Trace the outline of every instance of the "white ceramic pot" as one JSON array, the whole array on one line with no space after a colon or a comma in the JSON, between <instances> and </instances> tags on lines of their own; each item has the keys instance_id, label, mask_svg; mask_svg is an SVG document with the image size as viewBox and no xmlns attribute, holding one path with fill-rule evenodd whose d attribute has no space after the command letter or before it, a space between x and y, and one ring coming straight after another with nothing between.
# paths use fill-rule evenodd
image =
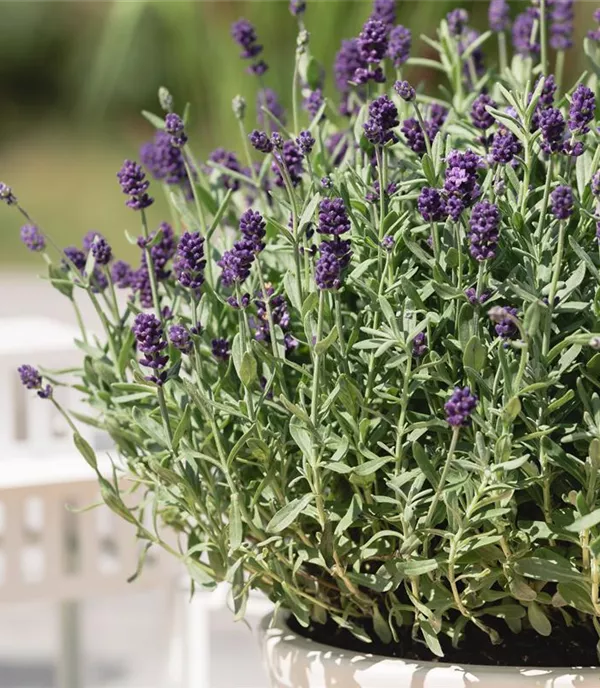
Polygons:
<instances>
[{"instance_id":1,"label":"white ceramic pot","mask_svg":"<svg viewBox=\"0 0 600 688\"><path fill-rule=\"evenodd\" d=\"M497 667L406 661L367 654L363 655L317 643L296 634L290 630L285 621L285 615L280 613L274 620L272 613L263 619L259 628L260 640L268 671L271 688L600 688L600 669L535 668Z\"/></svg>"}]
</instances>

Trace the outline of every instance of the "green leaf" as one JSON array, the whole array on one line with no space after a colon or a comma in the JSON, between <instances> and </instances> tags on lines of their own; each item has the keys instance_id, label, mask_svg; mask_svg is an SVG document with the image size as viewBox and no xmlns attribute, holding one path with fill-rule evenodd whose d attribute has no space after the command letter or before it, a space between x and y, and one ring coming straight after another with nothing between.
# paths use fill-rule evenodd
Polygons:
<instances>
[{"instance_id":1,"label":"green leaf","mask_svg":"<svg viewBox=\"0 0 600 688\"><path fill-rule=\"evenodd\" d=\"M475 335L469 339L464 349L463 358L463 365L479 372L484 368L487 357L487 350L478 337Z\"/></svg>"},{"instance_id":2,"label":"green leaf","mask_svg":"<svg viewBox=\"0 0 600 688\"><path fill-rule=\"evenodd\" d=\"M293 307L299 312L301 311L302 307L301 296L298 288L298 284L296 279L291 271L287 271L284 277L284 285L286 293Z\"/></svg>"},{"instance_id":3,"label":"green leaf","mask_svg":"<svg viewBox=\"0 0 600 688\"><path fill-rule=\"evenodd\" d=\"M524 319L524 327L525 331L529 337L533 337L539 333L542 310L539 302L535 301L529 305L525 312Z\"/></svg>"},{"instance_id":4,"label":"green leaf","mask_svg":"<svg viewBox=\"0 0 600 688\"><path fill-rule=\"evenodd\" d=\"M534 556L520 559L514 563L514 570L519 574L526 577L548 582L564 582L579 581L581 578L581 573L560 557L549 550L544 550L544 556ZM539 554L543 550L537 550Z\"/></svg>"},{"instance_id":5,"label":"green leaf","mask_svg":"<svg viewBox=\"0 0 600 688\"><path fill-rule=\"evenodd\" d=\"M599 508L577 519L565 528L569 532L579 533L588 530L592 528L600 523L600 508Z\"/></svg>"},{"instance_id":6,"label":"green leaf","mask_svg":"<svg viewBox=\"0 0 600 688\"><path fill-rule=\"evenodd\" d=\"M534 629L541 635L546 637L551 635L552 629L551 623L541 607L535 602L531 602L528 606L528 619Z\"/></svg>"},{"instance_id":7,"label":"green leaf","mask_svg":"<svg viewBox=\"0 0 600 688\"><path fill-rule=\"evenodd\" d=\"M241 516L241 512L239 502L239 494L233 493L231 499L229 519L229 550L230 554L239 548L242 542L243 536L243 528Z\"/></svg>"},{"instance_id":8,"label":"green leaf","mask_svg":"<svg viewBox=\"0 0 600 688\"><path fill-rule=\"evenodd\" d=\"M388 644L392 642L392 634L388 622L384 618L376 604L373 608L373 625L375 632L383 644Z\"/></svg>"},{"instance_id":9,"label":"green leaf","mask_svg":"<svg viewBox=\"0 0 600 688\"><path fill-rule=\"evenodd\" d=\"M349 505L348 509L337 525L334 534L339 537L341 535L355 522L362 512L362 499L358 494L354 494Z\"/></svg>"},{"instance_id":10,"label":"green leaf","mask_svg":"<svg viewBox=\"0 0 600 688\"><path fill-rule=\"evenodd\" d=\"M521 411L521 404L520 400L518 396L513 396L506 405L503 410L503 418L505 422L509 424L515 422L513 421L517 418Z\"/></svg>"},{"instance_id":11,"label":"green leaf","mask_svg":"<svg viewBox=\"0 0 600 688\"><path fill-rule=\"evenodd\" d=\"M299 448L307 459L311 460L313 456L313 446L311 433L298 423L294 418L289 424L290 433Z\"/></svg>"},{"instance_id":12,"label":"green leaf","mask_svg":"<svg viewBox=\"0 0 600 688\"><path fill-rule=\"evenodd\" d=\"M89 465L96 471L98 470L97 463L97 459L94 451L90 444L78 433L74 433L72 438L77 449Z\"/></svg>"},{"instance_id":13,"label":"green leaf","mask_svg":"<svg viewBox=\"0 0 600 688\"><path fill-rule=\"evenodd\" d=\"M370 460L363 464L359 466L354 468L353 472L357 475L363 477L369 476L373 474L383 466L393 460L393 457L387 456L383 456L385 457L380 457Z\"/></svg>"},{"instance_id":14,"label":"green leaf","mask_svg":"<svg viewBox=\"0 0 600 688\"><path fill-rule=\"evenodd\" d=\"M314 348L317 355L322 355L336 342L338 337L337 327L335 324L334 326L326 337L320 341L316 343Z\"/></svg>"},{"instance_id":15,"label":"green leaf","mask_svg":"<svg viewBox=\"0 0 600 688\"><path fill-rule=\"evenodd\" d=\"M313 494L309 493L300 498L295 499L287 504L275 514L268 524L266 529L270 532L277 533L282 531L288 528L313 500Z\"/></svg>"},{"instance_id":16,"label":"green leaf","mask_svg":"<svg viewBox=\"0 0 600 688\"><path fill-rule=\"evenodd\" d=\"M190 425L192 409L193 408L191 404L186 404L183 414L174 432L172 443L173 451L177 451L177 449L181 440L189 429Z\"/></svg>"},{"instance_id":17,"label":"green leaf","mask_svg":"<svg viewBox=\"0 0 600 688\"><path fill-rule=\"evenodd\" d=\"M157 129L164 130L165 126L164 118L158 116L146 110L142 110L141 115L148 121Z\"/></svg>"},{"instance_id":18,"label":"green leaf","mask_svg":"<svg viewBox=\"0 0 600 688\"><path fill-rule=\"evenodd\" d=\"M247 351L243 354L239 372L239 376L242 383L246 388L250 388L257 379L257 363L255 358L251 352Z\"/></svg>"}]
</instances>

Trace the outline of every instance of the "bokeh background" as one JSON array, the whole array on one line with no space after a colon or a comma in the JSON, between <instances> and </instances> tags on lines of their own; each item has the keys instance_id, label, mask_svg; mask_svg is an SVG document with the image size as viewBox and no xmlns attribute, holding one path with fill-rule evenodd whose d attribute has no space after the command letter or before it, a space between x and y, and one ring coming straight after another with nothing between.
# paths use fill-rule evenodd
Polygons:
<instances>
[{"instance_id":1,"label":"bokeh background","mask_svg":"<svg viewBox=\"0 0 600 688\"><path fill-rule=\"evenodd\" d=\"M255 23L270 66L266 83L277 91L284 104L289 105L297 25L287 10L287 0L256 1L96 0L63 2L20 0L0 3L0 178L11 184L28 210L62 246L76 241L87 231L95 228L110 238L119 254L132 252L122 233L135 219L125 208L114 177L124 157L136 157L139 145L153 133L150 126L139 114L141 109L157 110L156 93L159 85L169 86L179 107L191 102L193 142L198 158L204 159L217 144L236 150L240 145L238 130L231 111L231 99L238 92L254 103L256 80L247 74L228 31L231 23L242 15ZM310 0L306 17L313 53L328 68L327 93L334 96L331 66L341 39L356 36L371 7L370 0ZM487 1L453 3L442 0L399 1L399 20L415 32L415 53L425 55L428 49L417 37L424 32L432 32L444 13L460 4L471 10L473 25L483 31L487 26ZM1 235L0 270L33 270L37 261L18 244L18 215L6 207L0 208ZM593 2L576 1L578 40L592 24ZM570 76L584 66L574 56L567 60ZM527 3L513 2L515 12ZM425 79L425 73L408 77ZM153 211L159 221L160 206Z\"/></svg>"}]
</instances>

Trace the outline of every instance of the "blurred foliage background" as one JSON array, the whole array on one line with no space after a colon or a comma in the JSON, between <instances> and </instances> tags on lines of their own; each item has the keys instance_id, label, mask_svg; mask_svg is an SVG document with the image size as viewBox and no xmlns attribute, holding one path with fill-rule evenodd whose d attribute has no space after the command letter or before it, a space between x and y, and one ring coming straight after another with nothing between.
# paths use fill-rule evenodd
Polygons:
<instances>
[{"instance_id":1,"label":"blurred foliage background","mask_svg":"<svg viewBox=\"0 0 600 688\"><path fill-rule=\"evenodd\" d=\"M239 134L231 109L231 98L238 93L254 103L256 80L247 74L229 32L231 23L242 15L255 23L270 68L266 83L278 92L283 103L289 106L297 24L288 11L288 0L255 1L119 0L64 2L43 0L0 2L0 179L10 184L33 216L61 245L78 242L89 228L101 231L114 242L118 254L132 251L122 236L127 227L135 234L137 216L126 209L114 175L125 157L137 158L140 143L152 136L152 127L138 114L142 108L157 111L157 86L168 85L180 110L188 100L192 106L192 144L201 160L218 144L237 151L240 147ZM311 51L327 67L326 93L334 95L331 67L341 39L356 36L371 9L371 0L309 0L306 21L311 37ZM487 1L451 2L444 0L398 0L398 19L414 31L414 54L427 55L427 47L417 39L421 33L431 33L447 10L460 5L470 9L473 25L480 30L487 29ZM4 206L0 210L3 269L30 266L32 258L18 242L19 216ZM577 42L592 24L593 2L576 2ZM574 47L567 63L571 79L584 67L582 51ZM166 209L158 203L152 211L157 225ZM408 73L409 78L422 81L431 75ZM515 14L528 3L514 1Z\"/></svg>"}]
</instances>

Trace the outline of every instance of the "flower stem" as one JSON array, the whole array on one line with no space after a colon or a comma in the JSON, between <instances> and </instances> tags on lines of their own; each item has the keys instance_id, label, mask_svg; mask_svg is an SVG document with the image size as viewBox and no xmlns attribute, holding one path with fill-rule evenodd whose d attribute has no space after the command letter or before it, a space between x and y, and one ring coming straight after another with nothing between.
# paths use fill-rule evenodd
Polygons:
<instances>
[{"instance_id":1,"label":"flower stem","mask_svg":"<svg viewBox=\"0 0 600 688\"><path fill-rule=\"evenodd\" d=\"M498 33L498 47L500 70L501 74L503 74L507 68L508 63L507 58L507 50L506 33L502 31Z\"/></svg>"},{"instance_id":2,"label":"flower stem","mask_svg":"<svg viewBox=\"0 0 600 688\"><path fill-rule=\"evenodd\" d=\"M565 244L566 230L567 222L562 220L559 224L559 231L556 255L554 261L554 270L549 294L548 313L546 320L546 326L544 334L543 349L543 355L546 356L549 350L552 330L552 320L554 308L554 303L556 296L561 270Z\"/></svg>"},{"instance_id":3,"label":"flower stem","mask_svg":"<svg viewBox=\"0 0 600 688\"><path fill-rule=\"evenodd\" d=\"M548 59L547 54L548 50L547 31L547 0L539 0L540 33L541 53L541 60L542 72L545 77L548 73Z\"/></svg>"},{"instance_id":4,"label":"flower stem","mask_svg":"<svg viewBox=\"0 0 600 688\"><path fill-rule=\"evenodd\" d=\"M164 327L164 324L160 305L160 300L158 290L158 286L152 258L151 251L146 244L144 250L149 276L154 306L157 315ZM149 232L146 214L144 208L141 211L143 234L147 243L149 239Z\"/></svg>"},{"instance_id":5,"label":"flower stem","mask_svg":"<svg viewBox=\"0 0 600 688\"><path fill-rule=\"evenodd\" d=\"M396 474L400 473L403 456L402 441L404 435L409 393L412 370L412 352L409 350L407 354L407 360L404 375L401 403L401 407L397 427L397 433L395 453L396 457Z\"/></svg>"},{"instance_id":6,"label":"flower stem","mask_svg":"<svg viewBox=\"0 0 600 688\"><path fill-rule=\"evenodd\" d=\"M445 464L431 504L426 517L424 525L424 529L427 529L430 525L440 500L443 489L445 485L450 468L452 464L458 441L460 432L460 427L453 427L453 433Z\"/></svg>"},{"instance_id":7,"label":"flower stem","mask_svg":"<svg viewBox=\"0 0 600 688\"><path fill-rule=\"evenodd\" d=\"M543 230L547 212L553 173L553 164L554 160L551 156L548 164L541 211L535 236L535 239L538 244L541 242L543 235Z\"/></svg>"}]
</instances>

